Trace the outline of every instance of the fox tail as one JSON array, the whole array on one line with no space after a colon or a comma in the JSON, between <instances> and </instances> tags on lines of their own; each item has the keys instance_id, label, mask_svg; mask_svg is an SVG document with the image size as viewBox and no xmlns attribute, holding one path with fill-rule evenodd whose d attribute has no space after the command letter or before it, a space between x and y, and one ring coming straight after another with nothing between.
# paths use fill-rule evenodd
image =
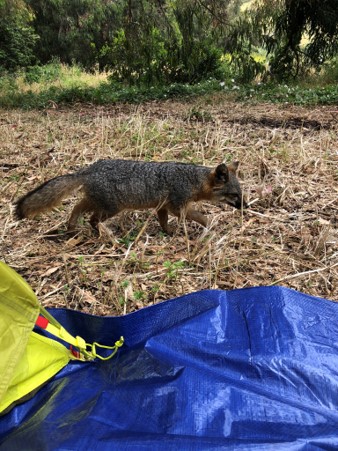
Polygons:
<instances>
[{"instance_id":1,"label":"fox tail","mask_svg":"<svg viewBox=\"0 0 338 451\"><path fill-rule=\"evenodd\" d=\"M77 188L83 184L83 177L78 174L68 174L59 176L47 181L23 196L16 203L15 210L15 214L18 219L31 218L42 212L50 210L59 204L63 198L72 193Z\"/></svg>"}]
</instances>

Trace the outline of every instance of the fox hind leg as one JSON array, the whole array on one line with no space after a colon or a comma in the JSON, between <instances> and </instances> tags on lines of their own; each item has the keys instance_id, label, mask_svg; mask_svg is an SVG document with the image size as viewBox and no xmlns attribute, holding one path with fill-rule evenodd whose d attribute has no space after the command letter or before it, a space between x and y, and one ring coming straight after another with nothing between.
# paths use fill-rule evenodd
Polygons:
<instances>
[{"instance_id":1,"label":"fox hind leg","mask_svg":"<svg viewBox=\"0 0 338 451\"><path fill-rule=\"evenodd\" d=\"M109 215L108 213L100 211L101 212L94 212L91 217L89 223L90 221L90 225L95 229L97 229L98 223L104 221L114 215Z\"/></svg>"},{"instance_id":2,"label":"fox hind leg","mask_svg":"<svg viewBox=\"0 0 338 451\"><path fill-rule=\"evenodd\" d=\"M76 227L77 222L80 216L87 212L92 211L94 209L92 204L88 198L84 197L80 202L76 204L72 211L71 215L68 222L68 228L67 226L68 231L73 231Z\"/></svg>"},{"instance_id":3,"label":"fox hind leg","mask_svg":"<svg viewBox=\"0 0 338 451\"><path fill-rule=\"evenodd\" d=\"M172 235L173 231L169 226L168 223L168 210L165 208L160 208L157 212L158 219L162 229L166 234L171 235Z\"/></svg>"},{"instance_id":4,"label":"fox hind leg","mask_svg":"<svg viewBox=\"0 0 338 451\"><path fill-rule=\"evenodd\" d=\"M110 218L118 214L121 210L117 208L111 208L108 210L101 210L95 209L89 221L91 225L94 229L97 229L97 226L99 222L103 222L109 218Z\"/></svg>"}]
</instances>

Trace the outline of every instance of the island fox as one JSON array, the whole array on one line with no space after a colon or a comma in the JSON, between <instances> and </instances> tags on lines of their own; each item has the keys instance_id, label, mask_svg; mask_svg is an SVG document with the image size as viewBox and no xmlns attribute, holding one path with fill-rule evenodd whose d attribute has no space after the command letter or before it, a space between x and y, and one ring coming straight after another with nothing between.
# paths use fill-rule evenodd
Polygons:
<instances>
[{"instance_id":1,"label":"island fox","mask_svg":"<svg viewBox=\"0 0 338 451\"><path fill-rule=\"evenodd\" d=\"M82 187L84 194L83 198L75 206L71 214L68 224L68 230L74 230L79 216L87 212L91 212L90 224L94 227L101 221L113 216L124 210L139 210L151 208L156 209L159 222L164 232L171 233L168 223L168 214L186 218L197 222L203 226L207 226L207 218L200 212L192 208L191 203L201 201L224 202L239 209L246 206L236 174L239 162L233 162L227 166L224 162L213 169L208 167L184 163L170 162L148 162L117 159L119 160L99 160L91 165L76 172L56 177L42 184L19 199L16 204L16 215L18 219L31 218L42 212L53 208L78 187Z\"/></svg>"}]
</instances>

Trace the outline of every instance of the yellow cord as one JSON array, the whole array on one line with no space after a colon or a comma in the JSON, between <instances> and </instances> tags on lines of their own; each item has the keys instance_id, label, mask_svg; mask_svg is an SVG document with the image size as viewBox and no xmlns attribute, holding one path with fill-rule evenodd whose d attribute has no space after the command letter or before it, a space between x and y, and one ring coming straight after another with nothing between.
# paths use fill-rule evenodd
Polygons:
<instances>
[{"instance_id":1,"label":"yellow cord","mask_svg":"<svg viewBox=\"0 0 338 451\"><path fill-rule=\"evenodd\" d=\"M109 346L102 345L96 342L95 341L92 345L88 345L92 347L91 353L94 358L98 358L101 360L105 361L110 359L115 355L119 348L123 346L124 342L124 338L122 335L119 340L115 342L115 344L113 347ZM112 352L108 357L104 357L97 354L96 348L99 348L112 350Z\"/></svg>"},{"instance_id":2,"label":"yellow cord","mask_svg":"<svg viewBox=\"0 0 338 451\"><path fill-rule=\"evenodd\" d=\"M40 306L40 312L49 322L46 328L47 331L57 337L77 348L79 351L78 356L73 353L73 358L77 360L93 360L97 358L101 360L108 360L112 358L116 353L119 348L124 345L124 337L121 336L119 340L115 342L114 346L108 346L102 345L96 342L92 344L87 344L84 339L78 336L74 337L65 330L57 320L42 306ZM100 356L97 352L97 348L107 349L112 350L112 353L107 357Z\"/></svg>"}]
</instances>

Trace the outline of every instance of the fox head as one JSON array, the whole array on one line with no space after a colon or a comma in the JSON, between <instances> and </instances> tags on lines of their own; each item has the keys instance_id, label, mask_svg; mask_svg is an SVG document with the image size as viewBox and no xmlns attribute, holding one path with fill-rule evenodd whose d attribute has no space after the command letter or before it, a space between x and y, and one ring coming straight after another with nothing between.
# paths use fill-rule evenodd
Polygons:
<instances>
[{"instance_id":1,"label":"fox head","mask_svg":"<svg viewBox=\"0 0 338 451\"><path fill-rule=\"evenodd\" d=\"M218 202L225 202L231 206L239 209L243 208L247 208L247 204L243 197L240 185L236 175L237 170L239 165L239 161L235 161L228 165L223 163L217 166L211 174L212 194L212 201L217 203Z\"/></svg>"}]
</instances>

